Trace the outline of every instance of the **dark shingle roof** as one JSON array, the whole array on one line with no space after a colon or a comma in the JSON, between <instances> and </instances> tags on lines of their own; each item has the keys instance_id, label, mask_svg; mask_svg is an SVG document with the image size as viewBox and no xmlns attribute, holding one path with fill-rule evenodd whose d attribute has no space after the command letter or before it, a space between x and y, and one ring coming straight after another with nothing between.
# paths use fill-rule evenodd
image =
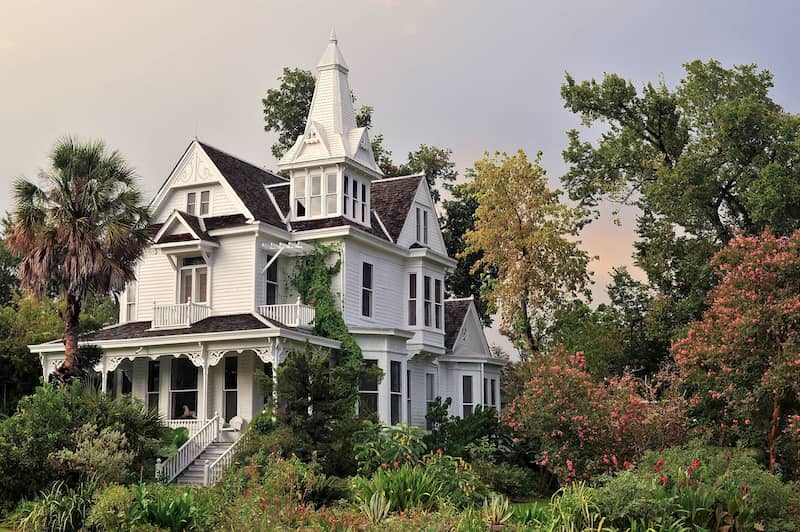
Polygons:
<instances>
[{"instance_id":1,"label":"dark shingle roof","mask_svg":"<svg viewBox=\"0 0 800 532\"><path fill-rule=\"evenodd\" d=\"M451 350L454 344L467 312L470 306L473 302L472 299L459 299L455 300L446 300L444 309L445 327L445 345L446 349Z\"/></svg>"},{"instance_id":2,"label":"dark shingle roof","mask_svg":"<svg viewBox=\"0 0 800 532\"><path fill-rule=\"evenodd\" d=\"M131 322L103 329L89 334L81 339L85 341L93 341L116 340L138 338L145 338L205 333L252 330L268 329L268 326L251 314L236 314L223 316L213 316L197 322L186 328L150 330L152 322L146 321Z\"/></svg>"},{"instance_id":3,"label":"dark shingle roof","mask_svg":"<svg viewBox=\"0 0 800 532\"><path fill-rule=\"evenodd\" d=\"M235 215L230 215L211 217L204 218L204 224L207 231L246 224L247 220L243 214L233 214Z\"/></svg>"},{"instance_id":4,"label":"dark shingle roof","mask_svg":"<svg viewBox=\"0 0 800 532\"><path fill-rule=\"evenodd\" d=\"M199 218L193 215L191 215L182 211L179 211L180 214L195 234L197 234L202 240L213 241L213 238L208 235L206 231L202 227Z\"/></svg>"},{"instance_id":5,"label":"dark shingle roof","mask_svg":"<svg viewBox=\"0 0 800 532\"><path fill-rule=\"evenodd\" d=\"M371 206L376 211L391 237L396 242L402 230L417 191L420 182L423 178L422 174L405 177L374 181L371 186Z\"/></svg>"},{"instance_id":6,"label":"dark shingle roof","mask_svg":"<svg viewBox=\"0 0 800 532\"><path fill-rule=\"evenodd\" d=\"M288 216L290 207L289 200L289 183L269 187L269 189L276 201L283 215Z\"/></svg>"},{"instance_id":7,"label":"dark shingle roof","mask_svg":"<svg viewBox=\"0 0 800 532\"><path fill-rule=\"evenodd\" d=\"M327 228L347 226L348 225L356 228L388 241L388 238L381 228L373 212L371 222L371 227L367 227L347 218L339 216L340 217L296 221L292 222L292 231L302 231Z\"/></svg>"},{"instance_id":8,"label":"dark shingle roof","mask_svg":"<svg viewBox=\"0 0 800 532\"><path fill-rule=\"evenodd\" d=\"M237 158L202 142L198 142L225 178L248 209L256 219L284 229L285 225L281 220L265 190L265 186L286 182L286 180L267 171Z\"/></svg>"}]
</instances>

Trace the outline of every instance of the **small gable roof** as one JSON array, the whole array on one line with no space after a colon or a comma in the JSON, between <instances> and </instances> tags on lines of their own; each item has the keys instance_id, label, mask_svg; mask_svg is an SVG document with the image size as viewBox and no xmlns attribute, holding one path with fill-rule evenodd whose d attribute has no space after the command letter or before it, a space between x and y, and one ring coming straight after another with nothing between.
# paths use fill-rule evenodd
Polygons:
<instances>
[{"instance_id":1,"label":"small gable roof","mask_svg":"<svg viewBox=\"0 0 800 532\"><path fill-rule=\"evenodd\" d=\"M378 214L392 240L396 242L402 230L414 200L419 184L424 177L421 173L413 175L373 181L371 185L371 206Z\"/></svg>"},{"instance_id":2,"label":"small gable roof","mask_svg":"<svg viewBox=\"0 0 800 532\"><path fill-rule=\"evenodd\" d=\"M170 216L165 223L160 225L153 238L156 243L198 240L210 242L215 242L216 240L208 234L201 220L195 216L176 209ZM181 233L175 233L167 235L165 231L176 224L180 224L187 230Z\"/></svg>"},{"instance_id":3,"label":"small gable roof","mask_svg":"<svg viewBox=\"0 0 800 532\"><path fill-rule=\"evenodd\" d=\"M266 190L266 186L286 183L285 179L244 161L225 152L198 140L199 144L248 209L257 220L282 228L286 227L280 215L276 210Z\"/></svg>"},{"instance_id":4,"label":"small gable roof","mask_svg":"<svg viewBox=\"0 0 800 532\"><path fill-rule=\"evenodd\" d=\"M461 329L470 306L474 303L470 297L466 299L457 299L445 300L444 312L445 324L445 346L447 350L451 350L455 344L455 342Z\"/></svg>"}]
</instances>

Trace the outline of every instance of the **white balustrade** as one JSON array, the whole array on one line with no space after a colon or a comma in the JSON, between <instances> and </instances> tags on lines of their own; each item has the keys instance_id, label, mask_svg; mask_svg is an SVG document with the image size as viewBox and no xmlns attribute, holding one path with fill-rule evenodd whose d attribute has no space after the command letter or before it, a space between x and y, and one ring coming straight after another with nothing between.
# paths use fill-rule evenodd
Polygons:
<instances>
[{"instance_id":1,"label":"white balustrade","mask_svg":"<svg viewBox=\"0 0 800 532\"><path fill-rule=\"evenodd\" d=\"M216 414L213 418L206 421L197 433L178 449L176 455L163 462L157 461L156 466L156 477L167 482L171 482L199 456L212 443L218 440L220 432L221 420L220 415Z\"/></svg>"},{"instance_id":2,"label":"white balustrade","mask_svg":"<svg viewBox=\"0 0 800 532\"><path fill-rule=\"evenodd\" d=\"M183 427L187 428L188 432L188 437L190 438L197 434L200 430L207 422L207 420L199 419L170 419L168 420L163 420L164 424L171 428L175 429Z\"/></svg>"},{"instance_id":3,"label":"white balustrade","mask_svg":"<svg viewBox=\"0 0 800 532\"><path fill-rule=\"evenodd\" d=\"M221 479L222 475L231 464L235 456L235 452L237 445L246 438L246 434L237 439L221 456L219 456L214 462L205 464L204 475L204 485L208 486L216 484Z\"/></svg>"},{"instance_id":4,"label":"white balustrade","mask_svg":"<svg viewBox=\"0 0 800 532\"><path fill-rule=\"evenodd\" d=\"M264 305L258 307L259 313L265 317L290 327L303 327L310 328L315 316L315 310L313 307L299 303L292 304Z\"/></svg>"},{"instance_id":5,"label":"white balustrade","mask_svg":"<svg viewBox=\"0 0 800 532\"><path fill-rule=\"evenodd\" d=\"M180 304L160 305L153 304L153 311L152 328L187 327L198 321L202 320L210 316L211 310L209 306L202 304L190 302Z\"/></svg>"}]
</instances>

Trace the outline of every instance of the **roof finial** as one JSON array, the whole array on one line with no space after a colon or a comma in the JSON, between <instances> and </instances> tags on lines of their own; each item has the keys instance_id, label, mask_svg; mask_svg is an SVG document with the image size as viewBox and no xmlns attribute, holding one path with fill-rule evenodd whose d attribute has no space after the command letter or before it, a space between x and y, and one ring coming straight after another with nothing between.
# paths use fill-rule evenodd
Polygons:
<instances>
[{"instance_id":1,"label":"roof finial","mask_svg":"<svg viewBox=\"0 0 800 532\"><path fill-rule=\"evenodd\" d=\"M329 37L329 42L333 43L337 43L337 37L335 31L336 30L332 28Z\"/></svg>"}]
</instances>

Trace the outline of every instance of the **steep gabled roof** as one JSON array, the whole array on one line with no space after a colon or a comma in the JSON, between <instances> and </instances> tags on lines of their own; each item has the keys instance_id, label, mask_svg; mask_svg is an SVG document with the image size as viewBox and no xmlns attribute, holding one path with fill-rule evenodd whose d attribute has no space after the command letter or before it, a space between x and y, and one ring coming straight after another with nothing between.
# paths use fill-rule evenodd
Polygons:
<instances>
[{"instance_id":1,"label":"steep gabled roof","mask_svg":"<svg viewBox=\"0 0 800 532\"><path fill-rule=\"evenodd\" d=\"M152 237L156 243L162 243L182 241L200 240L210 242L217 241L207 233L201 220L195 216L179 210L175 210L166 221L164 224L159 224L159 228ZM187 230L185 232L169 235L164 232L177 223Z\"/></svg>"},{"instance_id":2,"label":"steep gabled roof","mask_svg":"<svg viewBox=\"0 0 800 532\"><path fill-rule=\"evenodd\" d=\"M445 300L444 312L445 326L445 346L450 351L453 347L463 324L469 308L474 303L470 297L466 299L459 299Z\"/></svg>"},{"instance_id":3,"label":"steep gabled roof","mask_svg":"<svg viewBox=\"0 0 800 532\"><path fill-rule=\"evenodd\" d=\"M198 141L199 144L248 209L252 213L256 220L268 223L277 227L285 228L285 225L276 211L265 189L266 186L285 183L285 179L271 173L203 142Z\"/></svg>"},{"instance_id":4,"label":"steep gabled roof","mask_svg":"<svg viewBox=\"0 0 800 532\"><path fill-rule=\"evenodd\" d=\"M373 181L371 185L371 206L378 213L392 240L396 242L402 230L414 200L420 181L425 177L421 174Z\"/></svg>"}]
</instances>

